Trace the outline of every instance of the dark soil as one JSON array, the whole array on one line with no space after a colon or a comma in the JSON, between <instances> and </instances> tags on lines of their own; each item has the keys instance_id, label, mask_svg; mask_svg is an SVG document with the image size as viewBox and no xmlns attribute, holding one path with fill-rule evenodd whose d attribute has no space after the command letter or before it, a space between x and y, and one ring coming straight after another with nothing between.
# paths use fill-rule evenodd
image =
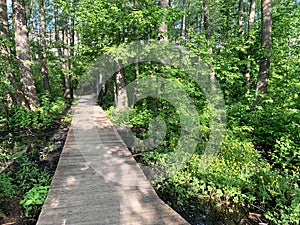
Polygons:
<instances>
[{"instance_id":1,"label":"dark soil","mask_svg":"<svg viewBox=\"0 0 300 225\"><path fill-rule=\"evenodd\" d=\"M0 219L0 223L3 225L12 225L10 224L17 225L27 225L36 224L36 218L27 218L24 216L23 207L18 203L21 201L21 197L15 197L11 199L0 199L0 214L1 212Z\"/></svg>"}]
</instances>

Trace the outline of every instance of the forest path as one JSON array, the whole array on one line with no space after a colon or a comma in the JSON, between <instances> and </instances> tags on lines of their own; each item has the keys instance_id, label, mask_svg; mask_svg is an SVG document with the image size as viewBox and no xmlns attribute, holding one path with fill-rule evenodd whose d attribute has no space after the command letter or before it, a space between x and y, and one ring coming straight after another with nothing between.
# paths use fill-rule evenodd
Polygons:
<instances>
[{"instance_id":1,"label":"forest path","mask_svg":"<svg viewBox=\"0 0 300 225\"><path fill-rule=\"evenodd\" d=\"M158 196L127 148L105 113L100 107L95 104L96 100L94 95L87 95L80 98L77 106L75 106L71 127L54 176L51 185L49 192L44 204L37 223L38 225L89 224L99 224L103 225L122 224L160 225L165 224L189 224L177 213L163 202Z\"/></svg>"}]
</instances>

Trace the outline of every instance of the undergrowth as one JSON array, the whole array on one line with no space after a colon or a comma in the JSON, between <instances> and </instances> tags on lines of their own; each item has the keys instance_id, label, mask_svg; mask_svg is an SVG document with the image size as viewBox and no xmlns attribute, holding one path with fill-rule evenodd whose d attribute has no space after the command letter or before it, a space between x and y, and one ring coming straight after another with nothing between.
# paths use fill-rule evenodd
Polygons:
<instances>
[{"instance_id":1,"label":"undergrowth","mask_svg":"<svg viewBox=\"0 0 300 225\"><path fill-rule=\"evenodd\" d=\"M162 180L153 180L153 185L162 198L175 209L180 212L192 223L218 224L221 220L226 224L238 224L245 218L250 224L249 213L257 214L256 223L266 223L276 225L299 224L300 218L300 190L299 186L300 174L300 148L299 107L281 107L279 99L275 106L274 101L268 101L272 96L266 96L263 105L259 105L256 111L250 111L252 98L246 97L238 102L226 100L227 116L227 122L226 133L221 147L207 168L203 168L203 153L210 134L210 114L207 102L199 87L183 74L171 68L158 70L154 73L150 71L143 71L140 66L140 76L153 75L175 80L189 95L193 99L199 113L200 133L196 150L190 157L189 161L179 170L166 179ZM148 123L154 118L159 117L165 121L167 130L164 140L154 148L146 151L132 147L131 150L134 154L138 153L142 154L140 162L146 165L162 164L175 151L181 131L180 120L175 108L163 99L155 98L147 98L141 100L125 113L115 112L112 106L103 105L114 124L129 125L137 137L143 140L158 131L152 130Z\"/></svg>"},{"instance_id":2,"label":"undergrowth","mask_svg":"<svg viewBox=\"0 0 300 225\"><path fill-rule=\"evenodd\" d=\"M37 218L48 192L55 167L54 162L47 163L47 156L63 146L55 146L50 140L55 131L60 128L67 127L71 121L71 116L67 114L68 107L71 106L69 102L61 98L56 98L56 100L52 100L46 95L42 97L41 107L35 111L31 112L24 108L16 106L6 109L6 114L1 115L0 120L0 127L1 135L3 140L0 145L0 169L4 170L0 174L0 199L11 200L15 198L21 198L20 204L24 207L24 216L31 218Z\"/></svg>"}]
</instances>

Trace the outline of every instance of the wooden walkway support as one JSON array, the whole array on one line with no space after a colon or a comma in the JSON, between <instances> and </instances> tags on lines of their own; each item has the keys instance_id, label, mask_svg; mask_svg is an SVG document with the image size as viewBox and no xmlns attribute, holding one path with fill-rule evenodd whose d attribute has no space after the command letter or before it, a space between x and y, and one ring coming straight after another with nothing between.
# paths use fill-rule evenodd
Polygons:
<instances>
[{"instance_id":1,"label":"wooden walkway support","mask_svg":"<svg viewBox=\"0 0 300 225\"><path fill-rule=\"evenodd\" d=\"M46 199L37 223L39 225L61 225L68 224L73 225L78 224L87 225L92 224L103 225L124 224L129 225L142 224L140 225L185 224L189 224L178 214L168 206L158 197L150 183L113 127L107 116L101 108L95 104L96 101L94 96L90 95L88 96L82 96L74 110L73 118L70 130Z\"/></svg>"}]
</instances>

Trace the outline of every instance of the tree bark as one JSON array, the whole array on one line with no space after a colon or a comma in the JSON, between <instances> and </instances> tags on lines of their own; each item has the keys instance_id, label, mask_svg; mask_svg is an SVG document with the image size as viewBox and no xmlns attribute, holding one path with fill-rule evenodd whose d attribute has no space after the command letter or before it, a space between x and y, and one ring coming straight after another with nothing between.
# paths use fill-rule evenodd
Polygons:
<instances>
[{"instance_id":1,"label":"tree bark","mask_svg":"<svg viewBox=\"0 0 300 225\"><path fill-rule=\"evenodd\" d=\"M34 79L31 66L30 51L28 32L25 13L25 8L23 2L19 0L13 0L13 17L15 37L16 49L16 55L19 62L19 69L21 74L21 78L22 88L31 110L34 110L39 107L39 100L37 95L36 88L34 83Z\"/></svg>"},{"instance_id":2,"label":"tree bark","mask_svg":"<svg viewBox=\"0 0 300 225\"><path fill-rule=\"evenodd\" d=\"M250 3L249 19L248 22L248 41L252 40L251 39L251 35L250 33L253 27L255 18L256 2L256 0L251 0ZM247 69L245 75L246 82L246 86L249 92L250 89L251 83L251 66L250 55L250 51L248 48L248 58Z\"/></svg>"},{"instance_id":3,"label":"tree bark","mask_svg":"<svg viewBox=\"0 0 300 225\"><path fill-rule=\"evenodd\" d=\"M63 57L61 45L61 40L59 32L60 31L59 27L58 10L57 0L54 0L54 18L55 22L54 26L55 30L55 38L56 46L58 53L58 57L59 55L60 59Z\"/></svg>"},{"instance_id":4,"label":"tree bark","mask_svg":"<svg viewBox=\"0 0 300 225\"><path fill-rule=\"evenodd\" d=\"M256 0L251 0L250 3L249 19L248 26L248 31L249 31L253 28L255 17L256 4Z\"/></svg>"},{"instance_id":5,"label":"tree bark","mask_svg":"<svg viewBox=\"0 0 300 225\"><path fill-rule=\"evenodd\" d=\"M253 109L255 109L257 105L261 102L261 95L265 94L267 92L270 63L271 50L272 32L272 5L271 0L262 0L261 10L262 12L262 23L261 40L261 44L263 52L263 55L260 61L260 64L258 78L256 88L256 94L255 99L253 103Z\"/></svg>"},{"instance_id":6,"label":"tree bark","mask_svg":"<svg viewBox=\"0 0 300 225\"><path fill-rule=\"evenodd\" d=\"M181 22L181 36L183 39L184 40L185 40L186 28L186 11L185 13L186 9L186 0L183 0L182 5L182 9L184 14L183 14Z\"/></svg>"},{"instance_id":7,"label":"tree bark","mask_svg":"<svg viewBox=\"0 0 300 225\"><path fill-rule=\"evenodd\" d=\"M128 108L128 98L126 89L125 76L125 71L124 66L121 60L117 60L116 65L116 72L117 70L115 77L115 106L117 110L126 108L127 106Z\"/></svg>"},{"instance_id":8,"label":"tree bark","mask_svg":"<svg viewBox=\"0 0 300 225\"><path fill-rule=\"evenodd\" d=\"M239 33L242 33L243 29L243 22L244 16L243 18L244 11L243 0L239 0L239 14L238 19Z\"/></svg>"},{"instance_id":9,"label":"tree bark","mask_svg":"<svg viewBox=\"0 0 300 225\"><path fill-rule=\"evenodd\" d=\"M29 108L28 104L26 101L25 96L17 80L15 75L12 70L10 66L11 65L13 60L11 54L11 49L7 46L6 42L10 40L9 33L8 22L7 5L6 0L0 0L0 51L1 59L0 69L1 73L5 74L9 80L14 90L14 93L9 93L9 94L13 100L14 99L17 104L21 106L24 106Z\"/></svg>"},{"instance_id":10,"label":"tree bark","mask_svg":"<svg viewBox=\"0 0 300 225\"><path fill-rule=\"evenodd\" d=\"M70 26L70 51L69 64L70 70L73 70L74 65L73 65L75 53L75 26L76 8L75 1L73 0L72 3L71 8L72 6L72 11L73 15L70 18L71 21ZM74 88L71 81L70 80L70 85L71 95L70 93L72 100L74 97L73 88Z\"/></svg>"},{"instance_id":11,"label":"tree bark","mask_svg":"<svg viewBox=\"0 0 300 225\"><path fill-rule=\"evenodd\" d=\"M163 16L162 23L160 25L158 29L158 40L162 41L163 42L167 42L168 40L168 34L167 36L168 28L166 23L165 22L166 16L165 12ZM168 0L160 0L159 3L160 7L164 10L166 10L166 8L168 5Z\"/></svg>"},{"instance_id":12,"label":"tree bark","mask_svg":"<svg viewBox=\"0 0 300 225\"><path fill-rule=\"evenodd\" d=\"M204 29L206 33L207 46L210 57L210 62L208 66L210 70L210 74L209 77L211 84L212 87L216 87L217 82L215 74L215 70L213 64L214 59L213 58L213 50L211 45L210 44L211 38L211 34L210 17L208 1L207 0L203 0L203 13L204 19L203 17L204 23Z\"/></svg>"},{"instance_id":13,"label":"tree bark","mask_svg":"<svg viewBox=\"0 0 300 225\"><path fill-rule=\"evenodd\" d=\"M8 22L7 5L6 0L0 0L0 16L1 20L0 21L1 21L0 26L0 37L4 39L5 38L9 38L8 26Z\"/></svg>"},{"instance_id":14,"label":"tree bark","mask_svg":"<svg viewBox=\"0 0 300 225\"><path fill-rule=\"evenodd\" d=\"M64 57L63 64L62 63L65 76L64 77L64 82L65 86L64 95L65 98L69 99L72 97L71 94L71 87L69 69L69 53L68 36L68 32L67 19L64 19L63 26L63 34L64 44L63 59Z\"/></svg>"},{"instance_id":15,"label":"tree bark","mask_svg":"<svg viewBox=\"0 0 300 225\"><path fill-rule=\"evenodd\" d=\"M75 53L74 49L75 43L75 18L73 15L71 18L70 36L70 56L73 57L74 57ZM75 7L74 5L73 7ZM72 63L71 64L72 66Z\"/></svg>"},{"instance_id":16,"label":"tree bark","mask_svg":"<svg viewBox=\"0 0 300 225\"><path fill-rule=\"evenodd\" d=\"M43 77L43 84L44 90L50 94L51 96L51 91L48 73L48 69L46 57L47 46L46 45L46 30L45 11L45 7L44 0L40 0L40 15L41 41L42 48L43 50L41 54L41 73Z\"/></svg>"}]
</instances>

